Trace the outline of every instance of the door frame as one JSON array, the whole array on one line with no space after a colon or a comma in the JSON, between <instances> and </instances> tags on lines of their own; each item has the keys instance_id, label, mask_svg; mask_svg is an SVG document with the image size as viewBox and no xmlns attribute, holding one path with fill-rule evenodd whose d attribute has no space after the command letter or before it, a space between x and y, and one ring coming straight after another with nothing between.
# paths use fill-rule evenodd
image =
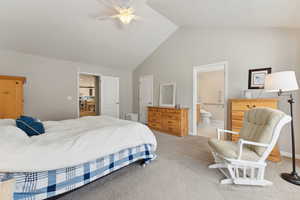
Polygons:
<instances>
[{"instance_id":1,"label":"door frame","mask_svg":"<svg viewBox=\"0 0 300 200\"><path fill-rule=\"evenodd\" d=\"M193 118L193 128L192 135L196 136L197 135L197 101L198 93L197 76L198 72L203 72L216 71L219 69L224 69L225 86L224 87L225 91L224 98L224 128L226 128L227 124L227 116L228 110L227 106L228 96L228 61L223 61L223 62L208 64L207 65L195 66L193 68L193 108L192 112Z\"/></svg>"},{"instance_id":2,"label":"door frame","mask_svg":"<svg viewBox=\"0 0 300 200\"><path fill-rule=\"evenodd\" d=\"M101 78L103 75L96 73L82 72L78 71L77 74L77 115L79 119L80 117L80 110L79 105L80 97L79 99L80 95L80 88L79 90L80 84L80 75L88 75L95 76L99 77L100 85L101 83ZM99 105L101 111L101 103ZM102 95L100 90L100 96ZM100 115L102 114L100 113L99 113ZM101 90L100 87L99 89ZM99 101L101 102L101 100Z\"/></svg>"},{"instance_id":3,"label":"door frame","mask_svg":"<svg viewBox=\"0 0 300 200\"><path fill-rule=\"evenodd\" d=\"M154 104L153 100L154 102L154 76L152 75L143 75L139 77L139 92L138 90L139 94L138 92L139 104L139 122L141 122L141 95L140 97L141 93L141 86L142 78L146 77L150 77L152 80L152 96L151 105L148 106L153 106Z\"/></svg>"}]
</instances>

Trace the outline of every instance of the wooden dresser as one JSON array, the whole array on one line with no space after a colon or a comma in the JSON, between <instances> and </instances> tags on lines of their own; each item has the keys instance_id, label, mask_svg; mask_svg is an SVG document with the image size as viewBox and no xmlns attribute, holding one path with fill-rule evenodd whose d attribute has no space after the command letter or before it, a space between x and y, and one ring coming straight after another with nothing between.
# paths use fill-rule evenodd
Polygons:
<instances>
[{"instance_id":1,"label":"wooden dresser","mask_svg":"<svg viewBox=\"0 0 300 200\"><path fill-rule=\"evenodd\" d=\"M4 76L0 76L0 119L9 118L15 119L19 117L19 116L23 114L23 83L24 85L26 79L23 77Z\"/></svg>"},{"instance_id":2,"label":"wooden dresser","mask_svg":"<svg viewBox=\"0 0 300 200\"><path fill-rule=\"evenodd\" d=\"M183 137L188 135L188 128L189 124L188 119L188 109L185 108L181 109L169 108L159 107L148 107L148 126L152 129L171 134L177 136Z\"/></svg>"},{"instance_id":3,"label":"wooden dresser","mask_svg":"<svg viewBox=\"0 0 300 200\"><path fill-rule=\"evenodd\" d=\"M236 132L240 132L241 128L243 127L243 123L244 113L249 110L254 108L263 107L267 107L275 109L279 108L278 107L278 99L231 99L230 102L231 121L230 126L231 126L231 130ZM279 149L277 145L276 146L271 153L268 159L274 162L278 162L281 161L281 157ZM239 136L237 135L232 135L232 140L236 142L239 138Z\"/></svg>"}]
</instances>

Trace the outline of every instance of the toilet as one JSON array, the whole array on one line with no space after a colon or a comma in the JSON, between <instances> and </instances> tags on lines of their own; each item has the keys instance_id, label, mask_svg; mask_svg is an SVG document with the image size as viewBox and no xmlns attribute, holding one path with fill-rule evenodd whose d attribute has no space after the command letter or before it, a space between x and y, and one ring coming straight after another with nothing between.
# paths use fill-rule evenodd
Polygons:
<instances>
[{"instance_id":1,"label":"toilet","mask_svg":"<svg viewBox=\"0 0 300 200\"><path fill-rule=\"evenodd\" d=\"M203 109L201 109L200 112L201 118L204 124L210 124L212 115L211 113Z\"/></svg>"}]
</instances>

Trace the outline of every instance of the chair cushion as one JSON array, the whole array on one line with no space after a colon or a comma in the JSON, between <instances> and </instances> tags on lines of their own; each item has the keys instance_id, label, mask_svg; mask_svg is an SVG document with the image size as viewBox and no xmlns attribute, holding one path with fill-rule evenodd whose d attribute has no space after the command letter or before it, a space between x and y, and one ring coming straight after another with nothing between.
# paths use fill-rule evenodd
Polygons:
<instances>
[{"instance_id":1,"label":"chair cushion","mask_svg":"<svg viewBox=\"0 0 300 200\"><path fill-rule=\"evenodd\" d=\"M209 146L213 149L213 151L227 158L236 159L238 158L239 151L238 144L234 142L229 141L219 140L214 138L210 138L208 142ZM247 147L244 146L241 160L256 161L258 161L260 157L253 151Z\"/></svg>"},{"instance_id":2,"label":"chair cushion","mask_svg":"<svg viewBox=\"0 0 300 200\"><path fill-rule=\"evenodd\" d=\"M267 108L256 108L258 109L253 109L245 113L243 127L240 132L240 137L243 139L251 141L260 143L269 144L272 140L273 134L276 127L282 118L286 116L286 114L278 110ZM266 148L265 147L261 147L250 145L252 146L247 146L254 151L260 156L265 152Z\"/></svg>"}]
</instances>

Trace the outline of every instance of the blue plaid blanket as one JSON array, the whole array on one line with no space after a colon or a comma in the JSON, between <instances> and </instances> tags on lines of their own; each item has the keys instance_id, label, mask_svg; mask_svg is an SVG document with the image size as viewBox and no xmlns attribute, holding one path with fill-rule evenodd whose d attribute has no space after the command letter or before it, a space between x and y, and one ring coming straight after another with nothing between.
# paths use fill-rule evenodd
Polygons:
<instances>
[{"instance_id":1,"label":"blue plaid blanket","mask_svg":"<svg viewBox=\"0 0 300 200\"><path fill-rule=\"evenodd\" d=\"M128 165L141 159L145 164L156 158L153 148L153 145L149 144L145 144L143 145L126 149L114 154L111 154L93 161L78 165L73 167L41 172L19 173L4 174L16 180L16 187L14 193L14 200L40 200L52 197L73 190L100 178L110 173Z\"/></svg>"}]
</instances>

